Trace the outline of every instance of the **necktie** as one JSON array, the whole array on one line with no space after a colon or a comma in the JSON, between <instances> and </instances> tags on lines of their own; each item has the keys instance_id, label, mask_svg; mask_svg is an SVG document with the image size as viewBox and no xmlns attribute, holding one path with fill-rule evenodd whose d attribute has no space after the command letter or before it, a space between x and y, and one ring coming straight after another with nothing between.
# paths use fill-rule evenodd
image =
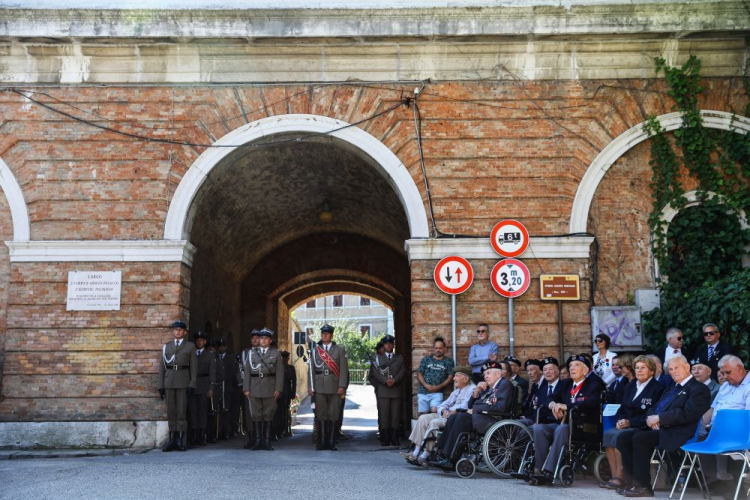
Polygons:
<instances>
[{"instance_id":1,"label":"necktie","mask_svg":"<svg viewBox=\"0 0 750 500\"><path fill-rule=\"evenodd\" d=\"M671 388L669 392L664 395L657 405L654 411L654 415L659 415L669 404L674 398L682 387L680 384L677 384Z\"/></svg>"},{"instance_id":2,"label":"necktie","mask_svg":"<svg viewBox=\"0 0 750 500\"><path fill-rule=\"evenodd\" d=\"M392 356L392 354L388 353L390 354L387 354L388 359L390 360Z\"/></svg>"},{"instance_id":3,"label":"necktie","mask_svg":"<svg viewBox=\"0 0 750 500\"><path fill-rule=\"evenodd\" d=\"M548 396L551 396L553 393L553 386L549 385L548 388Z\"/></svg>"},{"instance_id":4,"label":"necktie","mask_svg":"<svg viewBox=\"0 0 750 500\"><path fill-rule=\"evenodd\" d=\"M708 360L710 361L713 356L715 348L715 346L711 345L709 345L708 348Z\"/></svg>"},{"instance_id":5,"label":"necktie","mask_svg":"<svg viewBox=\"0 0 750 500\"><path fill-rule=\"evenodd\" d=\"M199 358L202 353L202 349L197 351L197 355Z\"/></svg>"}]
</instances>

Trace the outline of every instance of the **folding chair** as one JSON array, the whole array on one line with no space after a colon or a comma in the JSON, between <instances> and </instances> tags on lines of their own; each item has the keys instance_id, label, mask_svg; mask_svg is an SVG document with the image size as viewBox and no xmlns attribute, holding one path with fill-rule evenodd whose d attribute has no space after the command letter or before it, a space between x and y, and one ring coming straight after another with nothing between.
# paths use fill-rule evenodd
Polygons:
<instances>
[{"instance_id":1,"label":"folding chair","mask_svg":"<svg viewBox=\"0 0 750 500\"><path fill-rule=\"evenodd\" d=\"M743 410L726 409L717 411L712 429L705 441L683 445L682 448L686 453L683 463L690 462L689 471L679 500L682 500L683 496L691 475L695 472L699 485L703 488L700 482L702 478L705 485L699 454L716 455L725 455L743 460L743 465L739 478L734 498L737 500L744 476L747 475L747 470L750 465L750 458L747 453L750 449L750 410ZM672 494L676 487L677 480L672 489Z\"/></svg>"},{"instance_id":2,"label":"folding chair","mask_svg":"<svg viewBox=\"0 0 750 500\"><path fill-rule=\"evenodd\" d=\"M675 481L679 479L679 475L675 469L671 460L668 456L668 452L658 447L653 450L650 463L653 465L658 465L656 471L652 485L652 490L656 491L656 486L660 472L664 468L666 469L667 477L667 485L671 476L675 477ZM685 443L685 445L697 442L700 428L700 420L699 420L693 437Z\"/></svg>"}]
</instances>

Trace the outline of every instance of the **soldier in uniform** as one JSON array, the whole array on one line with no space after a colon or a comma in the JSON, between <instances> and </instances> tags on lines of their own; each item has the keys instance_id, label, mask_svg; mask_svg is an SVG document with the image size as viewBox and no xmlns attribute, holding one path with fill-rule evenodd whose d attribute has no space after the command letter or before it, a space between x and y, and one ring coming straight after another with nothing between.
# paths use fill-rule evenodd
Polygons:
<instances>
[{"instance_id":1,"label":"soldier in uniform","mask_svg":"<svg viewBox=\"0 0 750 500\"><path fill-rule=\"evenodd\" d=\"M339 407L342 403L342 396L345 396L349 377L348 364L345 349L332 342L334 327L327 324L321 327L321 340L311 351L311 359L313 376L309 386L309 395L314 398L316 419L320 422L321 431L316 450L336 450L335 425L339 415Z\"/></svg>"},{"instance_id":2,"label":"soldier in uniform","mask_svg":"<svg viewBox=\"0 0 750 500\"><path fill-rule=\"evenodd\" d=\"M280 353L276 348L270 347L273 332L264 327L259 333L260 339L260 347L251 349L244 361L244 383L243 388L245 396L250 400L251 413L253 420L253 431L255 438L252 450L273 450L270 437L276 405L284 389L284 369Z\"/></svg>"},{"instance_id":3,"label":"soldier in uniform","mask_svg":"<svg viewBox=\"0 0 750 500\"><path fill-rule=\"evenodd\" d=\"M219 339L216 343L218 350L217 357L216 384L216 388L214 401L215 409L218 415L218 430L219 438L226 440L230 438L230 433L232 428L230 424L230 409L234 407L233 400L234 390L237 368L235 356L227 352L227 342L223 339Z\"/></svg>"},{"instance_id":4,"label":"soldier in uniform","mask_svg":"<svg viewBox=\"0 0 750 500\"><path fill-rule=\"evenodd\" d=\"M195 352L197 360L197 375L196 390L188 397L188 407L192 434L191 443L201 446L205 446L207 437L208 419L210 400L213 396L213 389L215 382L216 364L215 355L207 349L207 335L200 330L195 336Z\"/></svg>"},{"instance_id":5,"label":"soldier in uniform","mask_svg":"<svg viewBox=\"0 0 750 500\"><path fill-rule=\"evenodd\" d=\"M186 417L188 396L195 390L197 381L197 360L194 344L186 339L187 333L187 325L181 321L177 321L172 324L174 340L168 342L162 347L157 384L157 389L163 401L166 396L167 406L167 414L169 429L169 438L162 451L168 452L175 450L186 451L186 443L187 421Z\"/></svg>"},{"instance_id":6,"label":"soldier in uniform","mask_svg":"<svg viewBox=\"0 0 750 500\"><path fill-rule=\"evenodd\" d=\"M375 367L373 374L377 389L378 409L378 419L379 427L384 430L381 435L381 446L399 445L399 439L397 434L401 415L402 387L405 371L403 356L393 353L395 339L388 335L383 338L384 354L375 356L374 363Z\"/></svg>"},{"instance_id":7,"label":"soldier in uniform","mask_svg":"<svg viewBox=\"0 0 750 500\"><path fill-rule=\"evenodd\" d=\"M260 344L260 339L259 330L253 329L250 336L251 347L243 351L238 363L237 381L244 414L244 426L248 436L248 440L244 447L246 449L252 449L255 443L255 438L252 420L251 408L249 402L249 398L244 395L245 368L248 356L253 349L259 348Z\"/></svg>"},{"instance_id":8,"label":"soldier in uniform","mask_svg":"<svg viewBox=\"0 0 750 500\"><path fill-rule=\"evenodd\" d=\"M278 440L287 435L291 435L290 431L290 405L296 394L296 371L293 365L289 365L290 355L289 351L281 351L284 371L284 389L281 397L277 404L277 409L274 418L274 440Z\"/></svg>"}]
</instances>

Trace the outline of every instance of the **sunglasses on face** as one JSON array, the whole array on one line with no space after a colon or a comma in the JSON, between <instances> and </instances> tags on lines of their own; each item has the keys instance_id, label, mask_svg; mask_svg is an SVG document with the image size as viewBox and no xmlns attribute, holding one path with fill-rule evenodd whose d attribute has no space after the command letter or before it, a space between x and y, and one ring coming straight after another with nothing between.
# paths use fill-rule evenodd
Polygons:
<instances>
[{"instance_id":1,"label":"sunglasses on face","mask_svg":"<svg viewBox=\"0 0 750 500\"><path fill-rule=\"evenodd\" d=\"M720 332L716 331L706 331L702 333L704 334L702 335L707 336L711 336Z\"/></svg>"},{"instance_id":2,"label":"sunglasses on face","mask_svg":"<svg viewBox=\"0 0 750 500\"><path fill-rule=\"evenodd\" d=\"M487 333L487 330L477 330L477 333Z\"/></svg>"},{"instance_id":3,"label":"sunglasses on face","mask_svg":"<svg viewBox=\"0 0 750 500\"><path fill-rule=\"evenodd\" d=\"M674 340L681 341L683 340L683 337L673 337L676 339Z\"/></svg>"},{"instance_id":4,"label":"sunglasses on face","mask_svg":"<svg viewBox=\"0 0 750 500\"><path fill-rule=\"evenodd\" d=\"M602 339L596 339L595 342L596 343L604 342L604 340Z\"/></svg>"}]
</instances>

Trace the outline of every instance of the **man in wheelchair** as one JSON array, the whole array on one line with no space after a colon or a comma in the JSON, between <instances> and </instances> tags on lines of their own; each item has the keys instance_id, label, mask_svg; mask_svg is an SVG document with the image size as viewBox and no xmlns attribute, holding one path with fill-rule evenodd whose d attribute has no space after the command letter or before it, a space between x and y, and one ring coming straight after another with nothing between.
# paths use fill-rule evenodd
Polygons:
<instances>
[{"instance_id":1,"label":"man in wheelchair","mask_svg":"<svg viewBox=\"0 0 750 500\"><path fill-rule=\"evenodd\" d=\"M482 434L497 421L498 416L507 415L512 406L515 392L514 386L508 378L508 369L507 362L501 362L489 361L481 368L484 381L479 383L475 389L469 401L468 410L451 415L447 420L443 433L437 443L438 452L427 462L432 465L449 470L453 469L459 455L456 446L461 436L471 433L472 429Z\"/></svg>"},{"instance_id":2,"label":"man in wheelchair","mask_svg":"<svg viewBox=\"0 0 750 500\"><path fill-rule=\"evenodd\" d=\"M589 424L599 425L601 406L601 395L605 388L603 381L595 374L591 373L591 359L582 355L574 355L569 358L567 364L572 378L556 382L560 389L547 396L544 401L549 401L545 408L539 408L539 421L532 426L534 446L534 471L530 474L526 473L514 474L514 476L525 480L532 485L548 485L553 483L558 461L564 448L569 442L571 432L568 417L574 413L576 428L584 429Z\"/></svg>"}]
</instances>

